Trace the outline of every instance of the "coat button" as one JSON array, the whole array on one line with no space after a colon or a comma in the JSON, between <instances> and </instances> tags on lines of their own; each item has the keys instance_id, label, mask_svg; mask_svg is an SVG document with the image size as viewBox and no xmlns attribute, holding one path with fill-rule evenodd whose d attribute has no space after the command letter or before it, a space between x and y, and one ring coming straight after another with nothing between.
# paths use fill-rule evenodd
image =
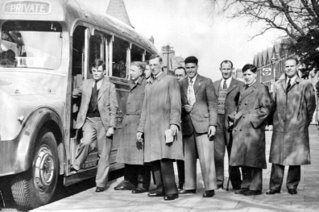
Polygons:
<instances>
[{"instance_id":1,"label":"coat button","mask_svg":"<svg viewBox=\"0 0 319 212\"><path fill-rule=\"evenodd\" d=\"M241 129L238 131L242 131L242 129Z\"/></svg>"}]
</instances>

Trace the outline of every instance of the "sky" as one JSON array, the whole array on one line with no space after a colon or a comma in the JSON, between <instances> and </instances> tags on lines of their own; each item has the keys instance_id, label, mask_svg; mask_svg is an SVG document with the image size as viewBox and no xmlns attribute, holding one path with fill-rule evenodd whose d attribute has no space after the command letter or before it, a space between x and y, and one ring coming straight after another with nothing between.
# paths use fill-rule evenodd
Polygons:
<instances>
[{"instance_id":1,"label":"sky","mask_svg":"<svg viewBox=\"0 0 319 212\"><path fill-rule=\"evenodd\" d=\"M199 60L199 74L209 77L214 81L221 77L219 69L220 62L225 59L232 60L235 68L241 68L247 63L252 63L254 55L272 46L274 42L279 40L282 34L275 31L269 32L252 40L252 36L260 32L262 25L260 24L250 25L247 18L239 18L233 19L213 8L209 0L124 0L125 5L132 24L136 30L147 38L154 37L156 48L160 51L162 46L169 45L174 48L176 56L181 56L184 58L188 56L196 56ZM100 13L105 13L108 4L108 0L78 0L88 7L93 9Z\"/></svg>"}]
</instances>

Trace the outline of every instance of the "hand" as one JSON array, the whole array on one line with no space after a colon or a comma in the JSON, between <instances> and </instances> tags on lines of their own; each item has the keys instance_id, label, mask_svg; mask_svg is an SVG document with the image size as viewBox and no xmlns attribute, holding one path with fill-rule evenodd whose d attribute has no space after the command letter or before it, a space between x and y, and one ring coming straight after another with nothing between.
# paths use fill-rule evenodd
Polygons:
<instances>
[{"instance_id":1,"label":"hand","mask_svg":"<svg viewBox=\"0 0 319 212\"><path fill-rule=\"evenodd\" d=\"M177 135L178 129L178 128L175 124L171 124L173 125L170 125L170 129L172 132L172 136L173 136Z\"/></svg>"},{"instance_id":2,"label":"hand","mask_svg":"<svg viewBox=\"0 0 319 212\"><path fill-rule=\"evenodd\" d=\"M115 128L111 127L107 130L106 135L107 137L111 137L114 133L114 129Z\"/></svg>"},{"instance_id":3,"label":"hand","mask_svg":"<svg viewBox=\"0 0 319 212\"><path fill-rule=\"evenodd\" d=\"M136 138L138 139L136 140L140 142L143 141L143 133L141 132L137 132Z\"/></svg>"},{"instance_id":4,"label":"hand","mask_svg":"<svg viewBox=\"0 0 319 212\"><path fill-rule=\"evenodd\" d=\"M185 105L183 106L186 112L191 112L191 111L193 107L192 105Z\"/></svg>"},{"instance_id":5,"label":"hand","mask_svg":"<svg viewBox=\"0 0 319 212\"><path fill-rule=\"evenodd\" d=\"M216 127L214 126L209 126L208 133L208 137L211 138L214 136L215 136L216 132Z\"/></svg>"},{"instance_id":6,"label":"hand","mask_svg":"<svg viewBox=\"0 0 319 212\"><path fill-rule=\"evenodd\" d=\"M75 88L72 92L72 97L75 98L76 98L80 96L82 92L81 93L81 89L77 88Z\"/></svg>"}]
</instances>

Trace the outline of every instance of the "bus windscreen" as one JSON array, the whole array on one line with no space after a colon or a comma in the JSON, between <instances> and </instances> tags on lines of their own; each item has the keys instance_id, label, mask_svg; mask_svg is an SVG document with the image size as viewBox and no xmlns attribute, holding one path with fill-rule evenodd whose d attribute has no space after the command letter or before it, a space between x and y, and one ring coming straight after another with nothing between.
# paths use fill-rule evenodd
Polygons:
<instances>
[{"instance_id":1,"label":"bus windscreen","mask_svg":"<svg viewBox=\"0 0 319 212\"><path fill-rule=\"evenodd\" d=\"M3 23L1 30L0 53L0 68L28 68L51 69L57 69L61 63L62 45L62 29L60 24L55 22L35 21L8 21Z\"/></svg>"}]
</instances>

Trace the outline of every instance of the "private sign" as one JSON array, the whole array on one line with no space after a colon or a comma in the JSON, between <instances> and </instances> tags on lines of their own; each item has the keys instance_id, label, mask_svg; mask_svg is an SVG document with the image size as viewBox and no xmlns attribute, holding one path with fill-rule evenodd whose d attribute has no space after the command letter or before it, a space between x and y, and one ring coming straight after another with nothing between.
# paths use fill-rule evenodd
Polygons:
<instances>
[{"instance_id":1,"label":"private sign","mask_svg":"<svg viewBox=\"0 0 319 212\"><path fill-rule=\"evenodd\" d=\"M20 2L22 1L18 1L16 2L11 2L6 4L5 7L5 12L14 13L40 14L45 14L49 13L50 7L49 3L44 2L28 1Z\"/></svg>"}]
</instances>

